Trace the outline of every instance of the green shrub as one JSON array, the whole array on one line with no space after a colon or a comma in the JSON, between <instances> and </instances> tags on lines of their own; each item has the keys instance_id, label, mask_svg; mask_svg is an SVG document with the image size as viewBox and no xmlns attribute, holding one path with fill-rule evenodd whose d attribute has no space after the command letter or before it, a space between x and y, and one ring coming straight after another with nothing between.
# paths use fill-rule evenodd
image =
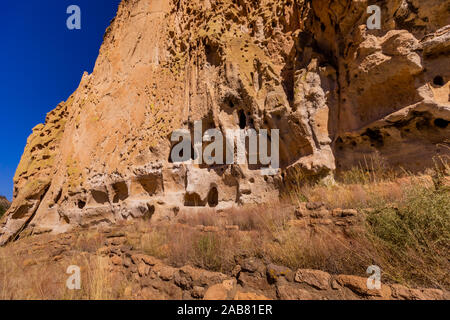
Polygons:
<instances>
[{"instance_id":1,"label":"green shrub","mask_svg":"<svg viewBox=\"0 0 450 320\"><path fill-rule=\"evenodd\" d=\"M196 259L199 263L201 267L211 270L220 271L223 264L221 256L222 254L221 245L219 237L214 234L206 234L200 236L195 243L195 247L194 247Z\"/></svg>"},{"instance_id":2,"label":"green shrub","mask_svg":"<svg viewBox=\"0 0 450 320\"><path fill-rule=\"evenodd\" d=\"M393 280L414 284L432 283L436 285L443 284L448 287L450 282L447 278L450 267L449 259L450 255L450 195L448 191L416 186L411 188L403 200L394 206L380 207L369 213L367 218L369 234L379 252L382 252L383 262L385 270Z\"/></svg>"}]
</instances>

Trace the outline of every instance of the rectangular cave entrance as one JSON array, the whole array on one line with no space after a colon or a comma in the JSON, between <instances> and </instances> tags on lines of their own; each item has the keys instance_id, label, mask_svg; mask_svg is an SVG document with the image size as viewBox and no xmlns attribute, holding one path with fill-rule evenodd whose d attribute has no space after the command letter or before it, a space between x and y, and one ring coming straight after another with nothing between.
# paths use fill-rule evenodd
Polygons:
<instances>
[{"instance_id":1,"label":"rectangular cave entrance","mask_svg":"<svg viewBox=\"0 0 450 320\"><path fill-rule=\"evenodd\" d=\"M207 199L201 199L200 195L199 194L194 192L190 193L186 193L184 199L184 205L188 207L204 207L208 206L212 208L216 207L219 203L219 195L217 187L212 187L209 192L206 198Z\"/></svg>"}]
</instances>

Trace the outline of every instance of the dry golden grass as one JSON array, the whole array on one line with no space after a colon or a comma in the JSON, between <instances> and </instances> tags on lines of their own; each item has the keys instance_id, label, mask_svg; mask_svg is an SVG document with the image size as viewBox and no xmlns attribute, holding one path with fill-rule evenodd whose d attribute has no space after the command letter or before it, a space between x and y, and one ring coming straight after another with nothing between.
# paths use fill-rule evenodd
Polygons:
<instances>
[{"instance_id":1,"label":"dry golden grass","mask_svg":"<svg viewBox=\"0 0 450 320\"><path fill-rule=\"evenodd\" d=\"M183 223L194 227L198 225L209 226L217 226L219 223L217 215L214 209L207 208L203 208L195 212L185 212L181 211L178 216L178 221Z\"/></svg>"},{"instance_id":2,"label":"dry golden grass","mask_svg":"<svg viewBox=\"0 0 450 320\"><path fill-rule=\"evenodd\" d=\"M85 265L87 269L85 283L87 283L86 293L89 300L110 300L114 298L112 290L112 276L110 272L108 272L108 265L109 259L105 257L96 256L88 262Z\"/></svg>"},{"instance_id":3,"label":"dry golden grass","mask_svg":"<svg viewBox=\"0 0 450 320\"><path fill-rule=\"evenodd\" d=\"M48 237L42 235L37 242L42 246L38 251L33 249L35 239L31 238L22 240L12 245L0 249L0 300L11 300L15 299L30 300L68 300L79 299L100 300L120 298L123 291L123 279L116 279L110 272L107 258L95 255L95 251L101 246L102 242L98 232L88 231L77 236L70 255L56 261L52 257L53 246ZM69 290L66 286L66 282L70 275L66 273L69 265L79 266L81 270L81 290Z\"/></svg>"},{"instance_id":4,"label":"dry golden grass","mask_svg":"<svg viewBox=\"0 0 450 320\"><path fill-rule=\"evenodd\" d=\"M267 242L263 244L264 254L269 260L277 264L287 266L294 270L301 268L322 270L334 274L347 274L364 275L365 270L371 263L372 258L368 249L367 244L356 238L345 238L330 232L326 227L321 227L316 234L311 235L296 229L290 229L282 231L276 234L277 241Z\"/></svg>"},{"instance_id":5,"label":"dry golden grass","mask_svg":"<svg viewBox=\"0 0 450 320\"><path fill-rule=\"evenodd\" d=\"M412 186L417 185L428 187L433 187L433 182L430 176L420 176L418 177L406 177L391 181L385 181L368 184L345 184L337 183L326 186L322 185L314 186L306 185L301 188L301 196L298 198L314 202L320 201L324 202L331 208L344 208L342 209L352 208L359 209L370 208L384 202L384 204L395 203L403 200L407 192Z\"/></svg>"}]
</instances>

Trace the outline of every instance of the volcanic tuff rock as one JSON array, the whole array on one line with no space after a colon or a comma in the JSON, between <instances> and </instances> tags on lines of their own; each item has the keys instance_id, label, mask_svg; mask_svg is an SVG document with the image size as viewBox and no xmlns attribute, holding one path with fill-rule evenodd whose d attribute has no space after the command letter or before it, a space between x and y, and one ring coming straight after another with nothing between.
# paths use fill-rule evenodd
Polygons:
<instances>
[{"instance_id":1,"label":"volcanic tuff rock","mask_svg":"<svg viewBox=\"0 0 450 320\"><path fill-rule=\"evenodd\" d=\"M450 79L450 3L442 0L388 0L376 2L382 9L381 31L366 28L368 0L264 0L258 1L228 0L124 0L106 33L93 73L83 75L80 86L69 99L47 115L46 123L33 129L14 179L14 202L0 224L0 244L15 238L24 230L34 233L65 232L73 227L115 223L119 220L142 217L156 220L171 219L182 207L211 206L221 209L249 202L266 202L278 197L280 189L302 172L302 176L325 177L337 170L344 170L375 154L392 166L400 165L410 170L420 170L431 165L433 156L448 152L450 109L449 97ZM240 165L212 167L170 163L171 132L182 128L193 130L193 122L202 120L204 130L215 128L222 130L244 127L259 129L280 129L280 175L263 177L253 166Z\"/></svg>"}]
</instances>

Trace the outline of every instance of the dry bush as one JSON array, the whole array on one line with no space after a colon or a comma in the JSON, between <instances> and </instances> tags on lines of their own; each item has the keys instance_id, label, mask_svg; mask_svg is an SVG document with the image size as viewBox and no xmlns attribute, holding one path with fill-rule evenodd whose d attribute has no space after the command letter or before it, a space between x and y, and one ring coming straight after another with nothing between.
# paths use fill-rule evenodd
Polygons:
<instances>
[{"instance_id":1,"label":"dry bush","mask_svg":"<svg viewBox=\"0 0 450 320\"><path fill-rule=\"evenodd\" d=\"M205 226L215 226L218 224L218 220L217 215L214 209L205 208L195 211L188 211L190 212L183 211L178 214L178 222L192 226L202 225Z\"/></svg>"},{"instance_id":2,"label":"dry bush","mask_svg":"<svg viewBox=\"0 0 450 320\"><path fill-rule=\"evenodd\" d=\"M380 203L388 204L399 201L404 197L405 191L411 183L422 183L424 180L411 179L407 180L392 182L385 182L363 185L354 184L350 185L341 184L337 184L330 186L318 186L314 187L308 186L302 188L302 197L305 197L308 201L315 202L325 202L330 209L341 208L347 209L354 208L356 209L369 208Z\"/></svg>"},{"instance_id":3,"label":"dry bush","mask_svg":"<svg viewBox=\"0 0 450 320\"><path fill-rule=\"evenodd\" d=\"M247 236L241 237L234 233L219 232L209 233L205 233L194 229L177 227L174 231L170 226L168 232L172 235L167 241L163 248L165 248L166 256L162 257L166 263L177 267L181 267L188 264L209 270L223 272L230 272L234 266L235 256L241 255L250 251L249 245L255 244L255 242L249 241Z\"/></svg>"},{"instance_id":4,"label":"dry bush","mask_svg":"<svg viewBox=\"0 0 450 320\"><path fill-rule=\"evenodd\" d=\"M148 233L143 233L140 239L140 244L143 252L149 255L154 256L158 258L164 258L168 255L164 247L167 241L167 237L168 237L167 233L160 230L153 230Z\"/></svg>"},{"instance_id":5,"label":"dry bush","mask_svg":"<svg viewBox=\"0 0 450 320\"><path fill-rule=\"evenodd\" d=\"M92 300L110 300L114 298L113 291L112 280L112 276L108 269L108 258L106 257L95 256L90 258L85 264L86 275L84 280L86 281L85 289L85 294L87 299Z\"/></svg>"},{"instance_id":6,"label":"dry bush","mask_svg":"<svg viewBox=\"0 0 450 320\"><path fill-rule=\"evenodd\" d=\"M209 270L226 273L230 274L236 263L236 259L243 256L248 257L254 256L262 258L261 251L264 236L259 232L252 231L239 233L234 232L230 233L223 232L219 233L203 233L197 232L193 235L191 244L193 249L193 255L189 258L188 262L197 267Z\"/></svg>"},{"instance_id":7,"label":"dry bush","mask_svg":"<svg viewBox=\"0 0 450 320\"><path fill-rule=\"evenodd\" d=\"M368 249L367 242L355 237L351 239L338 235L329 232L328 228L321 228L313 235L303 230L294 228L283 230L274 235L277 241L265 241L263 244L263 255L273 262L277 264L286 266L294 270L301 268L322 270L334 274L363 274L367 266L371 265L374 258Z\"/></svg>"},{"instance_id":8,"label":"dry bush","mask_svg":"<svg viewBox=\"0 0 450 320\"><path fill-rule=\"evenodd\" d=\"M209 233L204 234L196 235L195 240L193 244L195 264L203 268L216 271L220 271L226 264L224 260L225 254L221 251L224 247L224 242L226 242L227 238L219 236L220 235Z\"/></svg>"},{"instance_id":9,"label":"dry bush","mask_svg":"<svg viewBox=\"0 0 450 320\"><path fill-rule=\"evenodd\" d=\"M395 169L389 166L384 158L383 158L378 152L367 157L365 156L363 161L357 166L347 171L338 172L336 179L345 184L358 184L362 185L367 184L375 184L386 181L392 181L405 175L411 175L407 171L401 168Z\"/></svg>"},{"instance_id":10,"label":"dry bush","mask_svg":"<svg viewBox=\"0 0 450 320\"><path fill-rule=\"evenodd\" d=\"M235 208L225 212L226 225L235 225L239 226L240 230L245 231L258 230L256 231L267 232L276 229L283 228L289 220L293 218L292 210L284 203L278 203L275 205L267 204L265 205L249 206L241 208Z\"/></svg>"},{"instance_id":11,"label":"dry bush","mask_svg":"<svg viewBox=\"0 0 450 320\"><path fill-rule=\"evenodd\" d=\"M29 244L26 238L23 243L17 243L4 248L0 248L0 300L14 299L31 300L49 300L110 299L120 296L120 291L123 281L114 280L110 272L107 259L75 250L73 255L70 259L66 258L60 261L53 261L49 252L44 251L37 253L28 251ZM66 282L70 275L66 273L68 265L78 265L81 270L81 290L69 290L66 286ZM45 237L41 237L40 242L45 243ZM51 250L52 246L47 247Z\"/></svg>"},{"instance_id":12,"label":"dry bush","mask_svg":"<svg viewBox=\"0 0 450 320\"><path fill-rule=\"evenodd\" d=\"M186 264L191 260L194 255L193 252L194 235L195 231L191 229L179 227L174 228L172 232L170 232L171 236L166 244L167 260L170 264L180 267Z\"/></svg>"},{"instance_id":13,"label":"dry bush","mask_svg":"<svg viewBox=\"0 0 450 320\"><path fill-rule=\"evenodd\" d=\"M22 287L20 278L12 276L15 272L19 273L23 272L22 258L21 260L14 251L10 250L10 248L0 248L0 299L2 300L13 299L19 295Z\"/></svg>"},{"instance_id":14,"label":"dry bush","mask_svg":"<svg viewBox=\"0 0 450 320\"><path fill-rule=\"evenodd\" d=\"M379 253L384 269L393 280L403 283L419 285L431 285L437 287L450 287L450 281L447 276L450 265L450 190L429 188L418 185L411 185L403 200L390 207L380 206L370 213L367 218L368 225L367 234Z\"/></svg>"},{"instance_id":15,"label":"dry bush","mask_svg":"<svg viewBox=\"0 0 450 320\"><path fill-rule=\"evenodd\" d=\"M225 231L206 233L190 226L179 224L163 224L155 227L138 237L130 237L127 232L128 241L135 249L163 260L167 264L177 267L181 267L188 264L209 270L229 273L235 265L235 257L242 255L254 255L260 239L261 233L255 231L242 233Z\"/></svg>"},{"instance_id":16,"label":"dry bush","mask_svg":"<svg viewBox=\"0 0 450 320\"><path fill-rule=\"evenodd\" d=\"M226 220L229 225L234 225L239 226L239 229L243 231L257 230L261 230L265 227L261 209L262 208L254 206L256 207L239 208L232 209L227 212Z\"/></svg>"},{"instance_id":17,"label":"dry bush","mask_svg":"<svg viewBox=\"0 0 450 320\"><path fill-rule=\"evenodd\" d=\"M73 249L78 251L85 252L93 253L103 246L105 239L104 234L95 230L88 230L90 231L79 232L76 240L73 245Z\"/></svg>"},{"instance_id":18,"label":"dry bush","mask_svg":"<svg viewBox=\"0 0 450 320\"><path fill-rule=\"evenodd\" d=\"M370 208L381 204L386 205L403 201L407 191L412 185L420 185L426 187L433 187L433 178L429 175L423 175L415 176L405 173L402 177L398 177L394 179L392 174L381 175L378 177L373 177L362 183L348 183L340 182L312 184L307 183L300 185L294 190L290 190L287 197L293 202L325 202L329 208L359 209ZM353 174L359 176L364 176L367 172L361 169L354 168ZM369 180L375 180L371 183ZM347 178L347 182L351 181Z\"/></svg>"},{"instance_id":19,"label":"dry bush","mask_svg":"<svg viewBox=\"0 0 450 320\"><path fill-rule=\"evenodd\" d=\"M4 300L15 299L31 300L42 299L60 299L63 295L65 287L63 280L65 274L57 264L32 257L22 251L17 251L12 248L8 247L6 248L0 248L0 299Z\"/></svg>"}]
</instances>

